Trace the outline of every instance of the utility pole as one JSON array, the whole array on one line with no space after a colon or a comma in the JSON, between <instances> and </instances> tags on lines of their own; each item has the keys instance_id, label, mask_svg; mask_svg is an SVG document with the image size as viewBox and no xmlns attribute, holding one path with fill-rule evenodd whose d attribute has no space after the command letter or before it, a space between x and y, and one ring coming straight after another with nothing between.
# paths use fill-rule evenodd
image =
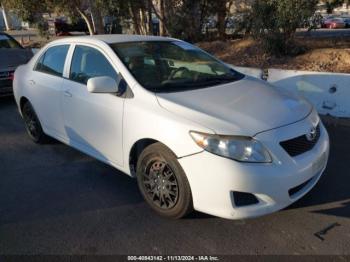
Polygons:
<instances>
[{"instance_id":1,"label":"utility pole","mask_svg":"<svg viewBox=\"0 0 350 262\"><path fill-rule=\"evenodd\" d=\"M2 13L5 25L6 31L9 31L10 29L10 28L6 12L4 5L1 3Z\"/></svg>"}]
</instances>

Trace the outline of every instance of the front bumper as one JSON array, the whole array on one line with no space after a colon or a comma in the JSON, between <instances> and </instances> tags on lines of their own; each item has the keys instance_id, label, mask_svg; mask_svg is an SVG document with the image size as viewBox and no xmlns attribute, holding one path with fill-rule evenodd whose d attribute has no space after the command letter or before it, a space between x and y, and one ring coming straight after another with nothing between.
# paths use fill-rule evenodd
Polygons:
<instances>
[{"instance_id":1,"label":"front bumper","mask_svg":"<svg viewBox=\"0 0 350 262\"><path fill-rule=\"evenodd\" d=\"M201 153L178 159L187 176L192 190L193 202L195 210L221 217L231 219L240 219L259 216L271 213L287 207L311 190L320 178L326 167L329 154L329 138L327 132L321 122L321 135L315 147L312 150L293 158L275 141L283 141L308 132L310 127L310 118L315 117L310 115L307 119L286 127L259 134L255 138L264 143L270 151L274 160L271 164L240 163L232 160L217 156L205 151ZM236 206L232 192L252 193L257 199L259 203L246 206ZM298 190L291 195L289 190L297 188Z\"/></svg>"}]
</instances>

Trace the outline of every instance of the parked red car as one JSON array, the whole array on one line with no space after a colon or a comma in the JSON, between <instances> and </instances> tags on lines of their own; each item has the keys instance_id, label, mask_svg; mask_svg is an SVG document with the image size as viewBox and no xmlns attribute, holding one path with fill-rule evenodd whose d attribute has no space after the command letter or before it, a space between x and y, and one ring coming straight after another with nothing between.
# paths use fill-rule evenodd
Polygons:
<instances>
[{"instance_id":1,"label":"parked red car","mask_svg":"<svg viewBox=\"0 0 350 262\"><path fill-rule=\"evenodd\" d=\"M333 18L325 20L324 24L324 28L335 29L341 28L345 28L346 26L346 24L343 19L339 18Z\"/></svg>"}]
</instances>

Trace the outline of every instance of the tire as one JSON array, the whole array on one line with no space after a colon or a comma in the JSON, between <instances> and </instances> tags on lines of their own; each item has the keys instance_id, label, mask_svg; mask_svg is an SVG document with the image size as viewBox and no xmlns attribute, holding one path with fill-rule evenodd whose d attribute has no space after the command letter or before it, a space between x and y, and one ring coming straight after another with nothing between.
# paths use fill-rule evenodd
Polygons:
<instances>
[{"instance_id":1,"label":"tire","mask_svg":"<svg viewBox=\"0 0 350 262\"><path fill-rule=\"evenodd\" d=\"M154 143L146 148L141 154L138 160L137 167L137 180L139 188L143 197L150 207L160 215L166 217L176 219L182 218L192 212L193 210L192 196L188 180L174 153L162 144L160 143Z\"/></svg>"},{"instance_id":2,"label":"tire","mask_svg":"<svg viewBox=\"0 0 350 262\"><path fill-rule=\"evenodd\" d=\"M25 126L27 133L33 142L37 143L38 144L43 144L47 143L50 139L49 138L43 131L42 127L38 118L30 102L26 101L22 107L22 115L24 120Z\"/></svg>"}]
</instances>

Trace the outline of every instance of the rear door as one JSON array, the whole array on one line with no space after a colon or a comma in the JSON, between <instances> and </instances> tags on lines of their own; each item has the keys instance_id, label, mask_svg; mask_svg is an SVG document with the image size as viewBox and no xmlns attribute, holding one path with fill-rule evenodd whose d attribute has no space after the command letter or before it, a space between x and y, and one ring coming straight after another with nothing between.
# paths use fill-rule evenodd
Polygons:
<instances>
[{"instance_id":1,"label":"rear door","mask_svg":"<svg viewBox=\"0 0 350 262\"><path fill-rule=\"evenodd\" d=\"M64 87L62 99L62 107L65 124L65 128L66 134L71 144L83 151L105 162L119 166L123 166L122 147L122 130L123 108L125 99L114 94L97 94L89 93L87 89L87 80L93 77L104 76L109 76L117 80L118 72L113 65L112 61L103 51L94 46L82 45L76 45L71 59L68 79L64 79Z\"/></svg>"},{"instance_id":2,"label":"rear door","mask_svg":"<svg viewBox=\"0 0 350 262\"><path fill-rule=\"evenodd\" d=\"M63 72L68 51L70 46L68 45L59 45L50 47L42 54L34 68L28 80L28 84L32 93L31 97L31 101L45 131L49 134L60 138L64 137L64 124L61 109L61 101L63 78Z\"/></svg>"}]
</instances>

